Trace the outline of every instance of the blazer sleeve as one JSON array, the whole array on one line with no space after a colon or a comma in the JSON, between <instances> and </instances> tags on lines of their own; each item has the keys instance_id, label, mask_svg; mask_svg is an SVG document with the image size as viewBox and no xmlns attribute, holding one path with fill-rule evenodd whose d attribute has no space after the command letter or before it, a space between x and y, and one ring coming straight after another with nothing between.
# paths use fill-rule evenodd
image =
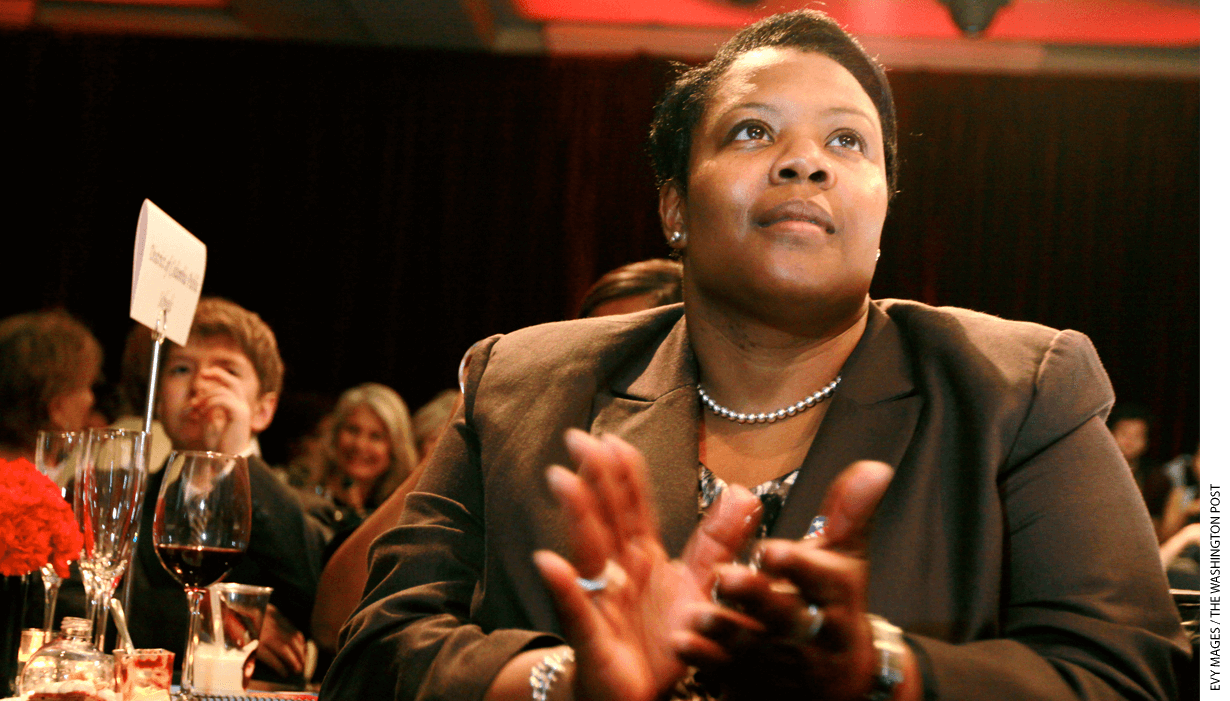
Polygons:
<instances>
[{"instance_id":1,"label":"blazer sleeve","mask_svg":"<svg viewBox=\"0 0 1230 701\"><path fill-rule=\"evenodd\" d=\"M227 580L272 587L271 603L301 632L310 632L310 615L320 574L320 551L307 539L307 526L299 502L290 488L281 483L263 460L252 456L249 461L252 501L252 535L246 557Z\"/></svg>"},{"instance_id":2,"label":"blazer sleeve","mask_svg":"<svg viewBox=\"0 0 1230 701\"><path fill-rule=\"evenodd\" d=\"M340 634L341 646L321 688L321 699L421 699L480 700L501 667L523 649L559 644L559 639L539 632L513 629L486 630L470 619L471 605L483 576L485 548L483 477L480 442L474 427L474 401L495 337L482 343L472 352L465 388L465 406L432 454L416 491L408 495L400 524L375 540L369 554L369 572L364 597Z\"/></svg>"},{"instance_id":3,"label":"blazer sleeve","mask_svg":"<svg viewBox=\"0 0 1230 701\"><path fill-rule=\"evenodd\" d=\"M1175 671L1190 655L1162 572L1157 546L1141 497L1103 421L1113 401L1111 386L1088 338L1071 330L1057 335L1043 357L1034 382L1034 397L998 478L1005 519L1003 591L998 629L982 640L957 645L921 636L907 636L919 659L928 698L1005 700L1044 699L1172 699L1177 695Z\"/></svg>"}]
</instances>

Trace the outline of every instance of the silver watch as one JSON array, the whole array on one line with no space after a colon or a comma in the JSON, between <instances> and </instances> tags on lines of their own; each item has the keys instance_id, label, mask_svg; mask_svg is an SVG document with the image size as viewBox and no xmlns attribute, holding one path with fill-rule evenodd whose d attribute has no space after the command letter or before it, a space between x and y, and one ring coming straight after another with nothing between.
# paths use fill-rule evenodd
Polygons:
<instances>
[{"instance_id":1,"label":"silver watch","mask_svg":"<svg viewBox=\"0 0 1230 701\"><path fill-rule=\"evenodd\" d=\"M866 701L887 701L892 698L894 690L904 677L905 642L901 629L878 615L865 614L872 629L873 641L877 654L877 671L872 688L865 697Z\"/></svg>"}]
</instances>

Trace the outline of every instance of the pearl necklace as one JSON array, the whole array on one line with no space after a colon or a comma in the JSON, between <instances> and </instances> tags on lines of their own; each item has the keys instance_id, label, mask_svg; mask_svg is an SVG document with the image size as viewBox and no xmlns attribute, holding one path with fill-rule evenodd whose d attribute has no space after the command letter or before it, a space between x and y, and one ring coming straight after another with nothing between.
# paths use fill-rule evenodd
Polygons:
<instances>
[{"instance_id":1,"label":"pearl necklace","mask_svg":"<svg viewBox=\"0 0 1230 701\"><path fill-rule=\"evenodd\" d=\"M707 408L716 415L738 423L773 423L801 413L830 397L840 383L842 378L839 374L831 383L802 400L788 407L773 412L748 414L735 412L716 403L707 393L700 384L697 388L698 395Z\"/></svg>"}]
</instances>

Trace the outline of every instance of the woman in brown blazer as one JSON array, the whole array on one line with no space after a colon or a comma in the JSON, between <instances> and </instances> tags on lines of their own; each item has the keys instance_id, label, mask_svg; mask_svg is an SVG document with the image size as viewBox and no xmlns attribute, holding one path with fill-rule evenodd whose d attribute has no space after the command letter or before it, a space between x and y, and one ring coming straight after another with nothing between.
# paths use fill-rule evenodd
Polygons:
<instances>
[{"instance_id":1,"label":"woman in brown blazer","mask_svg":"<svg viewBox=\"0 0 1230 701\"><path fill-rule=\"evenodd\" d=\"M428 463L399 525L373 544L366 596L342 634L343 646L322 690L323 698L474 699L643 699L666 698L984 699L1169 698L1175 694L1174 668L1189 654L1168 596L1144 506L1103 422L1114 397L1096 353L1084 335L958 310L867 298L896 169L894 107L884 72L851 38L819 12L799 11L769 18L737 34L710 63L681 75L658 108L651 134L665 237L684 260L684 304L637 314L544 325L483 341L466 372L464 408ZM756 568L726 564L757 530L767 537L756 549Z\"/></svg>"}]
</instances>

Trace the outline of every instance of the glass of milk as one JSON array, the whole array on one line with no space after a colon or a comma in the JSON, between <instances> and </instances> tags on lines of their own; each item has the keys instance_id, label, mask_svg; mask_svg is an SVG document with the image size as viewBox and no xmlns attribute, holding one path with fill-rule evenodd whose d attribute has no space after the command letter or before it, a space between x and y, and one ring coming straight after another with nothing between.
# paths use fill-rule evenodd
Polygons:
<instances>
[{"instance_id":1,"label":"glass of milk","mask_svg":"<svg viewBox=\"0 0 1230 701\"><path fill-rule=\"evenodd\" d=\"M260 632L272 588L234 583L219 583L209 587L202 613L202 633L196 650L194 686L198 692L217 695L243 694L255 663L254 655L259 642Z\"/></svg>"}]
</instances>

